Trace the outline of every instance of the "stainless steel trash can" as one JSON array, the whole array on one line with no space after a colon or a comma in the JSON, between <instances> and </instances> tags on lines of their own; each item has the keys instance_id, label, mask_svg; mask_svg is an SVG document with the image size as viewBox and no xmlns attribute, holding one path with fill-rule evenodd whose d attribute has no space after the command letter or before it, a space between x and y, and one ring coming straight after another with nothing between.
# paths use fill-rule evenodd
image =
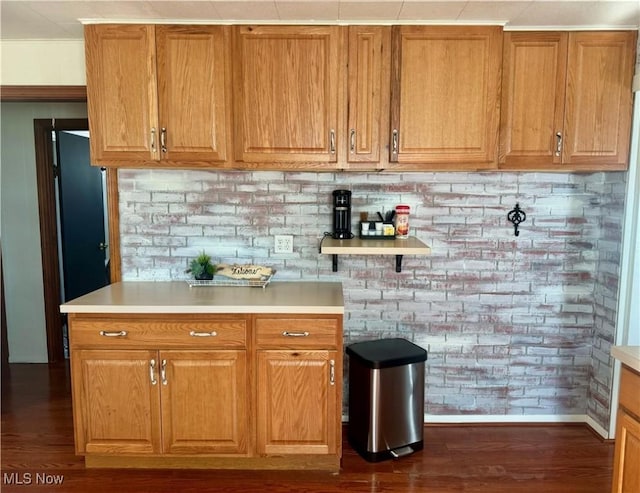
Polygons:
<instances>
[{"instance_id":1,"label":"stainless steel trash can","mask_svg":"<svg viewBox=\"0 0 640 493\"><path fill-rule=\"evenodd\" d=\"M349 356L349 413L348 436L351 445L362 457L371 462L405 456L423 448L424 404L424 373L427 351L405 339L396 338L355 343L347 347L346 351Z\"/></svg>"}]
</instances>

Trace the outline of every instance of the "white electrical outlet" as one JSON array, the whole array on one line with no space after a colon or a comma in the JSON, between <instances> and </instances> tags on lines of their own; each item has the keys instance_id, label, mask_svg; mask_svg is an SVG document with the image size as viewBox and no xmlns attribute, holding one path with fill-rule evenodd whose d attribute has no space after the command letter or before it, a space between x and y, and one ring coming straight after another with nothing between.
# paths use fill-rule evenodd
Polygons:
<instances>
[{"instance_id":1,"label":"white electrical outlet","mask_svg":"<svg viewBox=\"0 0 640 493\"><path fill-rule=\"evenodd\" d=\"M275 247L274 249L275 253L293 253L293 236L289 235L275 235Z\"/></svg>"}]
</instances>

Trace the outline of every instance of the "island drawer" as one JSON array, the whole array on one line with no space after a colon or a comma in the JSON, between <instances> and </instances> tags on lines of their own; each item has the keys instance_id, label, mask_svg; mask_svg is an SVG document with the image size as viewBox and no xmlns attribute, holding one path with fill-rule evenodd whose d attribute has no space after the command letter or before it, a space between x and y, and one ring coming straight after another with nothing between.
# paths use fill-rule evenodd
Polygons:
<instances>
[{"instance_id":1,"label":"island drawer","mask_svg":"<svg viewBox=\"0 0 640 493\"><path fill-rule=\"evenodd\" d=\"M246 347L248 320L241 318L234 320L213 320L195 319L189 320L169 319L131 319L121 318L109 319L73 318L70 324L70 347L81 346L119 348L206 348Z\"/></svg>"},{"instance_id":2,"label":"island drawer","mask_svg":"<svg viewBox=\"0 0 640 493\"><path fill-rule=\"evenodd\" d=\"M335 318L312 318L282 317L268 318L258 317L255 321L256 344L258 348L323 348L328 349L337 347L339 331L339 320Z\"/></svg>"}]
</instances>

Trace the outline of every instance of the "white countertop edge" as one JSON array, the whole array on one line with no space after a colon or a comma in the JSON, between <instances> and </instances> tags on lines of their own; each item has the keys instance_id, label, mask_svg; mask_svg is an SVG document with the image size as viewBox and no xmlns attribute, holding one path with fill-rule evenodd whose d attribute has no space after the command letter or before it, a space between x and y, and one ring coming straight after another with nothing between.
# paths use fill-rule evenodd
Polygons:
<instances>
[{"instance_id":1,"label":"white countertop edge","mask_svg":"<svg viewBox=\"0 0 640 493\"><path fill-rule=\"evenodd\" d=\"M102 313L117 314L232 314L241 313L246 314L250 313L259 314L344 314L344 307L332 306L322 307L316 306L262 306L257 305L241 306L234 306L230 305L224 306L186 306L182 305L176 306L137 306L115 305L111 306L105 305L63 305L59 308L61 313L71 313L94 314Z\"/></svg>"},{"instance_id":2,"label":"white countertop edge","mask_svg":"<svg viewBox=\"0 0 640 493\"><path fill-rule=\"evenodd\" d=\"M629 367L638 372L640 372L640 346L612 346L611 351L611 355L625 365Z\"/></svg>"}]
</instances>

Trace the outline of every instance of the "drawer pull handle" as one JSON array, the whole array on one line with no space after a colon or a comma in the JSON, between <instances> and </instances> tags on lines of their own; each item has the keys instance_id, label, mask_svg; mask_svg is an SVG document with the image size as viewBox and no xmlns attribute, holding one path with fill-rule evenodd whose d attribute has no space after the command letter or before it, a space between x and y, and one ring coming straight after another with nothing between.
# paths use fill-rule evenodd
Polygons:
<instances>
[{"instance_id":1,"label":"drawer pull handle","mask_svg":"<svg viewBox=\"0 0 640 493\"><path fill-rule=\"evenodd\" d=\"M150 362L150 369L149 367L150 375L150 380L152 385L157 385L157 381L155 377L155 373L156 363L155 359L151 359Z\"/></svg>"},{"instance_id":2,"label":"drawer pull handle","mask_svg":"<svg viewBox=\"0 0 640 493\"><path fill-rule=\"evenodd\" d=\"M192 337L213 337L217 336L217 332L216 331L206 332L197 332L192 330L189 334Z\"/></svg>"},{"instance_id":3,"label":"drawer pull handle","mask_svg":"<svg viewBox=\"0 0 640 493\"><path fill-rule=\"evenodd\" d=\"M310 335L310 333L306 331L302 332L292 332L284 331L282 334L283 336L288 337L306 337Z\"/></svg>"},{"instance_id":4,"label":"drawer pull handle","mask_svg":"<svg viewBox=\"0 0 640 493\"><path fill-rule=\"evenodd\" d=\"M102 336L107 337L124 337L127 335L127 331L123 330L119 331L106 331L102 330L98 333Z\"/></svg>"}]
</instances>

